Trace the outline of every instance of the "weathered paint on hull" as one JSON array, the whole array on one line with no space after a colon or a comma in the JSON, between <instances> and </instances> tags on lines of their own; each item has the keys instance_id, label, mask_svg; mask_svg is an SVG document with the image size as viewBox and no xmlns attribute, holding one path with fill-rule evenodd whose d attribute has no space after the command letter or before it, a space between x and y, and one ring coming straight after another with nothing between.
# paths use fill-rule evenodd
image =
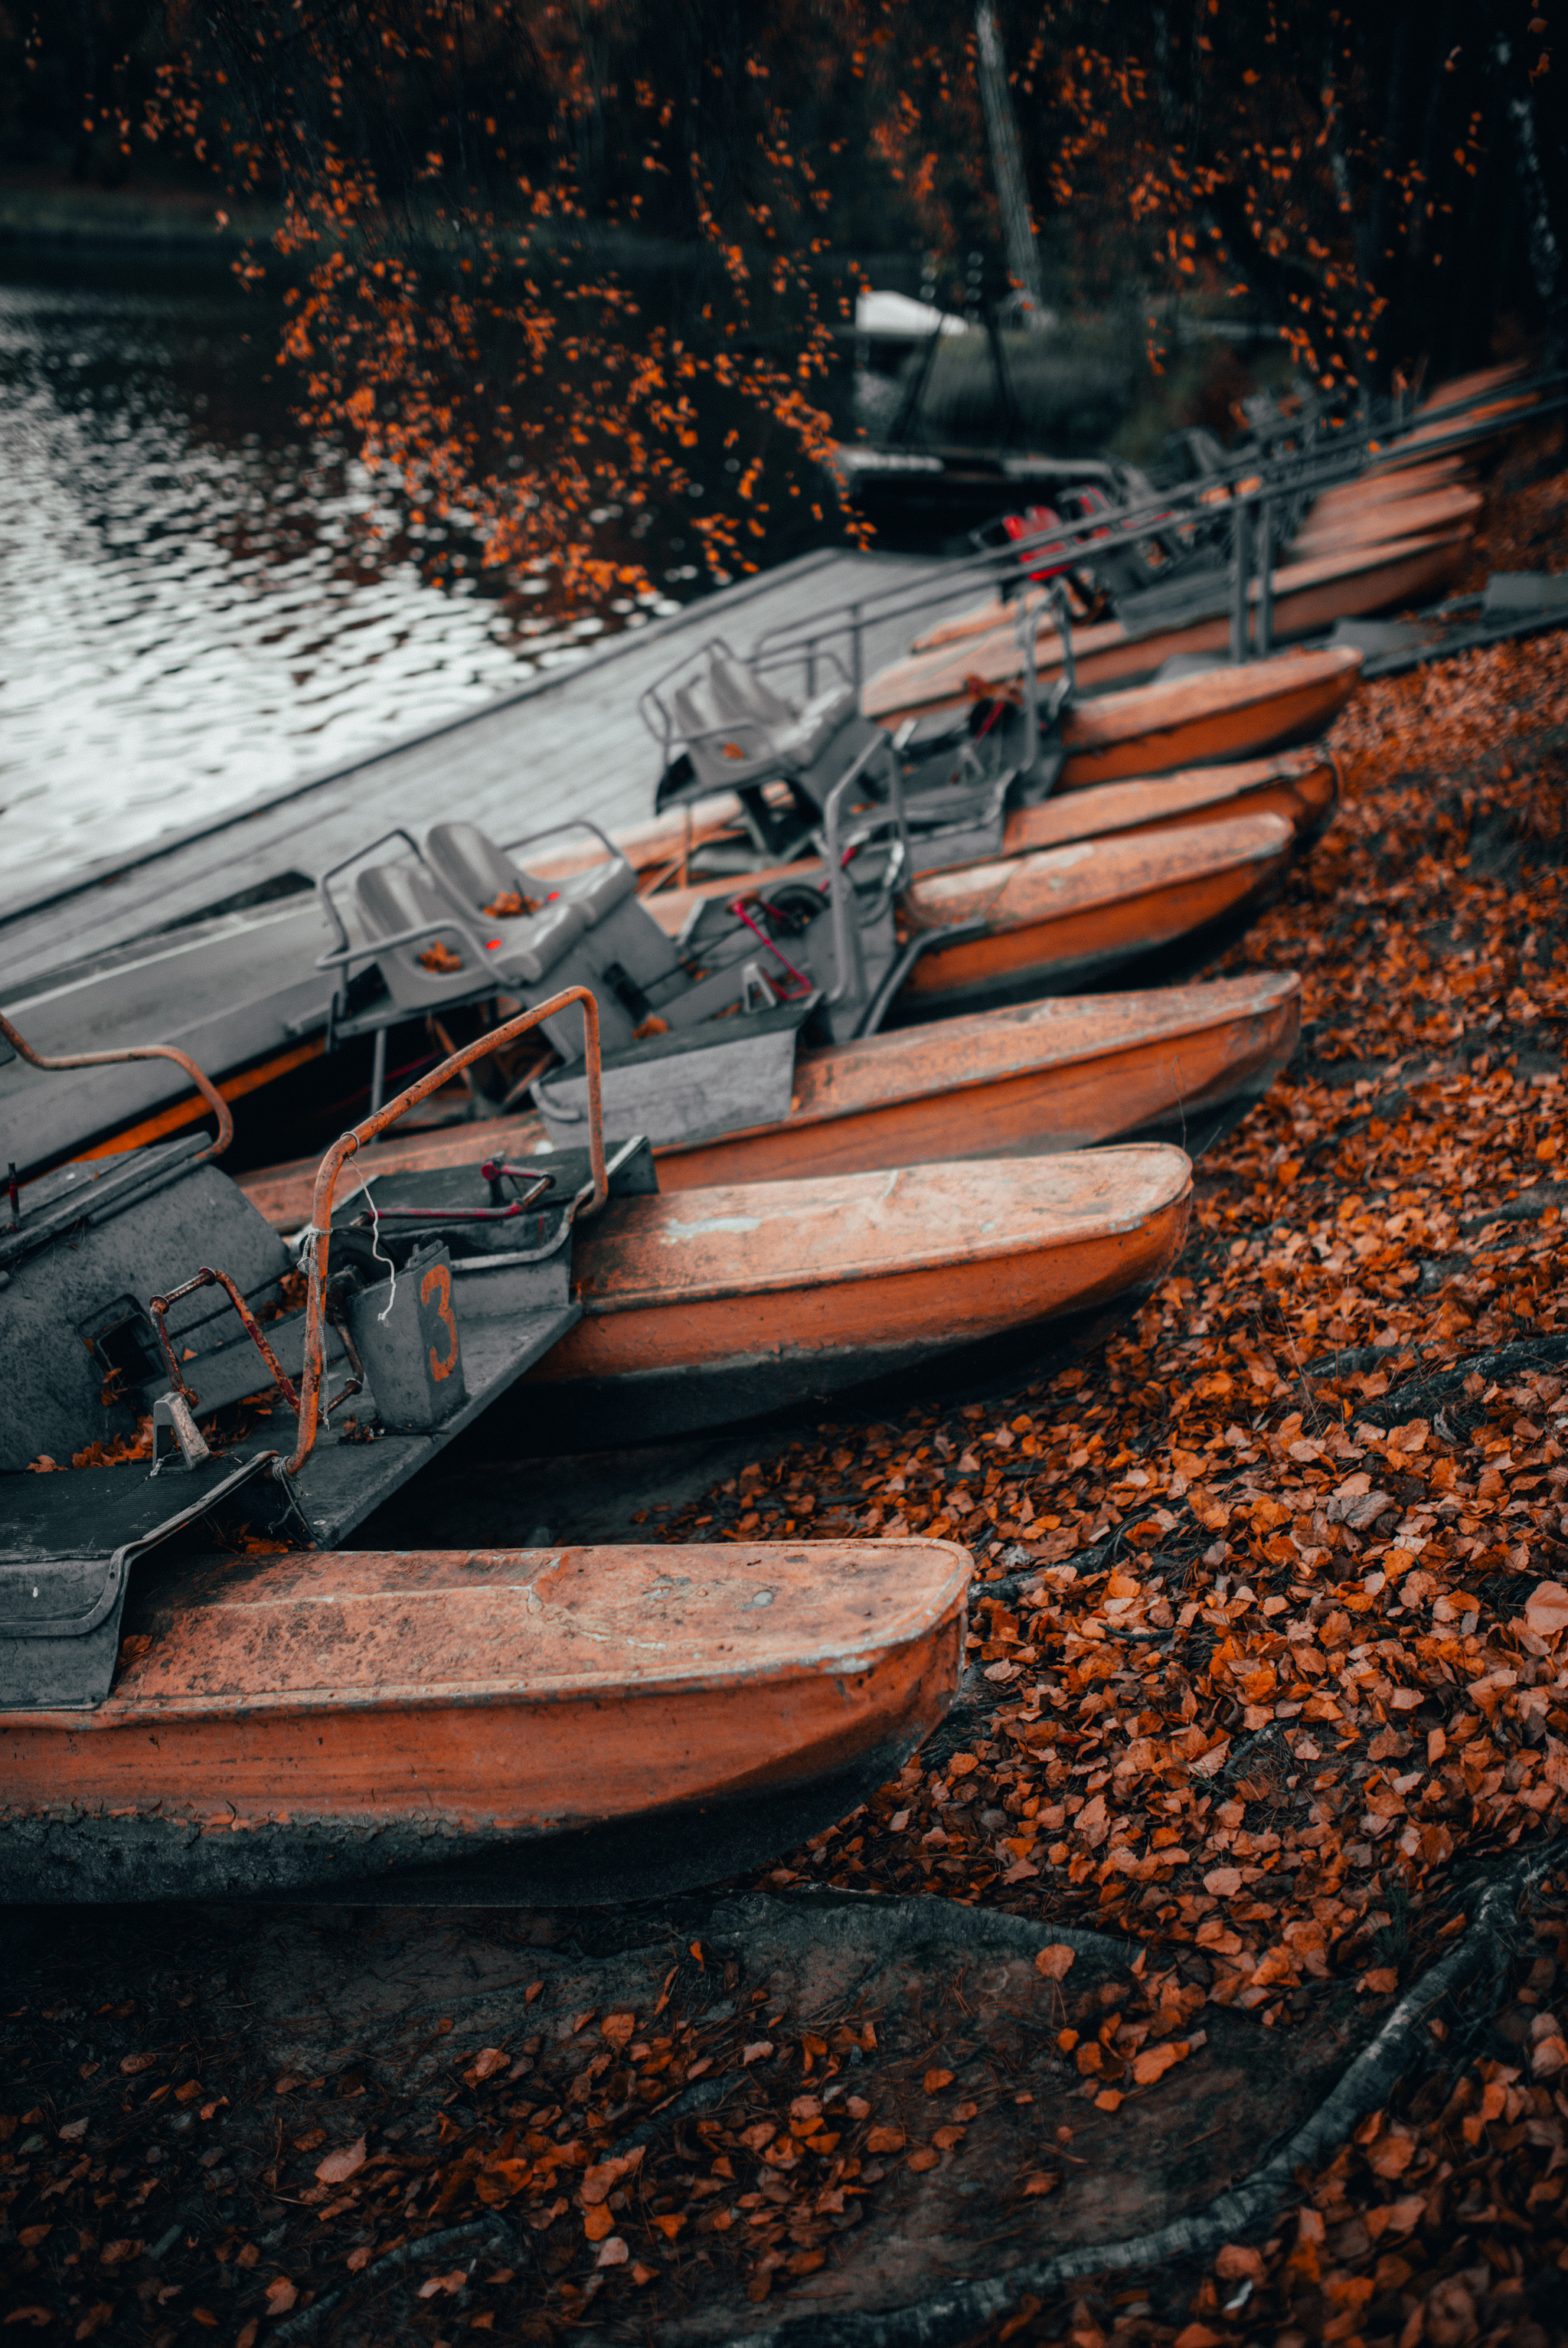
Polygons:
<instances>
[{"instance_id":1,"label":"weathered paint on hull","mask_svg":"<svg viewBox=\"0 0 1568 2348\"><path fill-rule=\"evenodd\" d=\"M1299 1025L1299 983L1294 976L1266 975L1189 987L1048 1000L896 1031L863 1042L800 1054L789 1117L742 1132L655 1149L661 1190L674 1194L719 1182L762 1181L1003 1154L1078 1149L1176 1114L1262 1093L1294 1051ZM388 1172L478 1164L485 1156L523 1157L547 1141L542 1119L532 1115L495 1119L377 1145L376 1165ZM310 1159L239 1178L253 1204L281 1230L296 1231L308 1220L316 1168Z\"/></svg>"},{"instance_id":2,"label":"weathered paint on hull","mask_svg":"<svg viewBox=\"0 0 1568 2348\"><path fill-rule=\"evenodd\" d=\"M126 1632L150 1643L128 1654L113 1694L95 1713L0 1715L0 1899L38 1900L309 1893L357 1883L359 1898L419 1895L471 1896L474 1869L499 1866L519 1897L531 1857L566 1867L583 1896L615 1897L614 1878L593 1891L594 1838L622 1829L645 1842L645 1878L691 1884L730 1870L738 1821L775 1837L749 1853L754 1864L873 1770L880 1783L943 1717L962 1670L967 1554L943 1540L676 1549L662 1545L546 1551L299 1553L140 1568Z\"/></svg>"},{"instance_id":3,"label":"weathered paint on hull","mask_svg":"<svg viewBox=\"0 0 1568 2348\"><path fill-rule=\"evenodd\" d=\"M1358 686L1363 655L1352 646L1335 646L1320 652L1289 654L1094 697L1074 706L1063 723L1062 737L1066 758L1057 788L1068 791L1131 776L1155 776L1168 769L1252 756L1315 736L1329 727Z\"/></svg>"},{"instance_id":4,"label":"weathered paint on hull","mask_svg":"<svg viewBox=\"0 0 1568 2348\"><path fill-rule=\"evenodd\" d=\"M787 1121L709 1141L676 1145L658 1154L660 1188L668 1193L725 1182L800 1179L951 1159L1067 1152L1106 1142L1120 1132L1263 1094L1292 1056L1299 1034L1300 981L1294 975L1264 975L1202 986L1047 1000L933 1025L903 1029L863 1045L811 1054L798 1066L795 1105Z\"/></svg>"},{"instance_id":5,"label":"weathered paint on hull","mask_svg":"<svg viewBox=\"0 0 1568 2348\"><path fill-rule=\"evenodd\" d=\"M1468 531L1452 530L1281 567L1275 574L1274 636L1282 644L1329 628L1335 620L1418 602L1438 592L1456 576L1470 546ZM1012 620L971 643L908 656L870 681L863 695L867 713L890 727L903 719L963 706L975 697L972 679L990 690L1017 683L1023 670ZM1230 616L1221 613L1134 638L1113 620L1072 631L1078 681L1084 686L1120 685L1142 679L1176 654L1226 653L1230 640ZM1037 657L1040 676L1048 683L1060 667L1060 646L1053 623L1043 618L1038 630Z\"/></svg>"},{"instance_id":6,"label":"weathered paint on hull","mask_svg":"<svg viewBox=\"0 0 1568 2348\"><path fill-rule=\"evenodd\" d=\"M714 1423L714 1405L703 1389L716 1382L745 1402L735 1416L866 1382L1099 1303L1159 1277L1181 1250L1190 1211L1191 1165L1182 1151L1155 1145L1029 1160L948 1163L779 1184L741 1185L623 1201L614 1219L584 1233L573 1280L584 1317L517 1390L625 1387L626 1426L647 1424L644 1405L660 1426Z\"/></svg>"},{"instance_id":7,"label":"weathered paint on hull","mask_svg":"<svg viewBox=\"0 0 1568 2348\"><path fill-rule=\"evenodd\" d=\"M983 934L931 948L915 963L897 1001L901 1012L926 1014L964 1007L1004 986L1066 991L1231 915L1283 871L1293 844L1292 828L1277 816L1255 816L1188 830L1156 831L1050 850L1007 863L937 875L913 887L906 898L911 921L933 927L984 917L989 924Z\"/></svg>"}]
</instances>

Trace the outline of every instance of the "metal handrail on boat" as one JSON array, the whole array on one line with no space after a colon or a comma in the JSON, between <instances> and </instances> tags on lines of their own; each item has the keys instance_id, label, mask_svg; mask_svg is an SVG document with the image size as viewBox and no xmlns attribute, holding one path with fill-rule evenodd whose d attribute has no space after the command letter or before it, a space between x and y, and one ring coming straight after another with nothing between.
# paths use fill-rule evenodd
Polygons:
<instances>
[{"instance_id":1,"label":"metal handrail on boat","mask_svg":"<svg viewBox=\"0 0 1568 2348\"><path fill-rule=\"evenodd\" d=\"M315 1180L310 1225L304 1237L310 1256L297 1447L281 1472L296 1478L311 1454L316 1439L325 1353L325 1302L332 1215L336 1183L346 1159L464 1069L576 1002L583 1006L592 1183L585 1203L582 1192L567 1207L568 1219L583 1220L601 1210L609 1194L603 1144L598 1005L590 989L580 985L567 988L542 1004L526 1009L497 1029L457 1051L336 1140L323 1159Z\"/></svg>"},{"instance_id":2,"label":"metal handrail on boat","mask_svg":"<svg viewBox=\"0 0 1568 2348\"><path fill-rule=\"evenodd\" d=\"M211 1079L183 1050L170 1045L158 1044L119 1047L82 1054L45 1056L29 1045L8 1018L0 1013L0 1035L26 1064L48 1072L67 1071L98 1066L158 1058L168 1059L182 1068L217 1116L218 1130L211 1143L191 1161L207 1162L222 1155L233 1138L233 1121L230 1105Z\"/></svg>"},{"instance_id":3,"label":"metal handrail on boat","mask_svg":"<svg viewBox=\"0 0 1568 2348\"><path fill-rule=\"evenodd\" d=\"M1449 415L1467 415L1476 403L1466 399L1394 426L1366 419L1308 448L1265 455L1254 448L1238 452L1228 466L1119 510L1108 531L1105 513L1050 522L997 550L977 551L934 568L915 587L902 583L829 607L806 621L786 622L758 637L748 656L755 670L810 665L827 656L831 641L848 639L851 672L858 690L865 682L864 638L867 629L919 617L979 585L1019 582L1027 592L1026 564L1032 554L1061 550L1099 557L1136 547L1179 508L1192 523L1222 518L1243 524L1233 531L1231 556L1232 658L1272 652L1274 515L1285 501L1312 497L1357 479L1372 460L1389 458L1418 429L1423 463L1490 438L1511 422L1536 422L1568 407L1568 370L1500 386L1498 398L1514 402L1532 393L1532 404L1511 419L1488 418L1428 438L1433 425ZM1261 581L1255 644L1249 646L1249 583L1255 566ZM1250 520L1260 517L1261 561L1253 566Z\"/></svg>"}]
</instances>

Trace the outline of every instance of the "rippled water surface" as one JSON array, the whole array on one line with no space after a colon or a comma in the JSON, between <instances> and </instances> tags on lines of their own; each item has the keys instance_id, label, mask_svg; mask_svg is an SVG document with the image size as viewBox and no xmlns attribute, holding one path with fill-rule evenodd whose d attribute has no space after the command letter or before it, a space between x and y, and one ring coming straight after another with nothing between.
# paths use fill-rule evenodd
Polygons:
<instances>
[{"instance_id":1,"label":"rippled water surface","mask_svg":"<svg viewBox=\"0 0 1568 2348\"><path fill-rule=\"evenodd\" d=\"M599 613L563 619L548 612L548 582L530 581L504 597L473 578L433 585L371 480L336 451L300 441L279 384L266 380L276 339L273 316L219 283L193 292L139 291L0 282L0 863L5 897L485 701L547 664L579 657L594 636L644 616L624 598Z\"/></svg>"}]
</instances>

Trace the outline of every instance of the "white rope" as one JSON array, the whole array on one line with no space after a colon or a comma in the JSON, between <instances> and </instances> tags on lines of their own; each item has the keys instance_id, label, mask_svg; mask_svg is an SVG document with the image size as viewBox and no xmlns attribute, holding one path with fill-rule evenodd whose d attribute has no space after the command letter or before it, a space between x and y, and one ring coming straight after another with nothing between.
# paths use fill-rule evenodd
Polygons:
<instances>
[{"instance_id":1,"label":"white rope","mask_svg":"<svg viewBox=\"0 0 1568 2348\"><path fill-rule=\"evenodd\" d=\"M388 1303L377 1316L378 1325L384 1325L395 1306L397 1276L395 1262L383 1249L380 1241L378 1209L371 1195L369 1182L375 1177L366 1177L356 1162L355 1169L360 1189L370 1212L373 1235L373 1257L387 1264L390 1279Z\"/></svg>"},{"instance_id":2,"label":"white rope","mask_svg":"<svg viewBox=\"0 0 1568 2348\"><path fill-rule=\"evenodd\" d=\"M395 1306L397 1275L395 1262L383 1248L380 1241L378 1208L370 1192L369 1183L376 1176L366 1176L356 1160L354 1171L371 1216L373 1257L387 1264L390 1279L388 1303L377 1316L378 1325L384 1325ZM308 1245L314 1255L316 1241L329 1236L329 1231L308 1222L294 1236L293 1244L301 1258Z\"/></svg>"}]
</instances>

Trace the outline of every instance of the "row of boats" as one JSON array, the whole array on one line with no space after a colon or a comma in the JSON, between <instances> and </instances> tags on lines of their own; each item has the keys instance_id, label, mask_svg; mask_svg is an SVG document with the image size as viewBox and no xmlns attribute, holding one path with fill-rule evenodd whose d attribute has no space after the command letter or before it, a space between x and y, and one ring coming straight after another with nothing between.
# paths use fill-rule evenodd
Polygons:
<instances>
[{"instance_id":1,"label":"row of boats","mask_svg":"<svg viewBox=\"0 0 1568 2348\"><path fill-rule=\"evenodd\" d=\"M0 1295L22 1376L0 1440L0 1889L13 1900L225 1894L448 1900L614 1897L725 1873L841 1816L897 1768L942 1716L962 1669L967 1557L944 1540L481 1550L376 1548L397 1493L469 1426L503 1451L583 1452L996 1371L1149 1294L1183 1246L1196 1140L1245 1113L1295 1049L1301 989L1292 973L1182 982L1246 922L1335 808L1337 778L1319 738L1358 686L1361 651L1335 642L1212 665L1202 645L1145 635L1150 675L1126 684L1124 621L1084 620L1095 561L1150 532L1099 515L1093 540L1052 519L1018 535L1017 591L925 627L894 670L787 695L773 666L710 641L649 692L660 766L652 820L614 839L576 823L509 845L454 819L383 836L316 879L315 896L60 976L38 999L89 1008L137 973L242 972L232 1049L271 1042L215 1067L169 1040L62 1054L0 1017L13 1166ZM1303 510L1309 546L1344 529L1398 598L1479 502L1455 472L1429 486L1402 442L1348 499ZM254 1146L287 1087L317 1147L268 1165ZM1331 557L1316 552L1274 574L1275 627L1295 629L1293 576ZM336 1097L350 1064L369 1076L346 1129ZM1423 528L1366 544L1378 499L1388 529ZM1482 411L1501 395L1486 381L1458 391ZM231 1175L236 1101L249 1129Z\"/></svg>"}]
</instances>

